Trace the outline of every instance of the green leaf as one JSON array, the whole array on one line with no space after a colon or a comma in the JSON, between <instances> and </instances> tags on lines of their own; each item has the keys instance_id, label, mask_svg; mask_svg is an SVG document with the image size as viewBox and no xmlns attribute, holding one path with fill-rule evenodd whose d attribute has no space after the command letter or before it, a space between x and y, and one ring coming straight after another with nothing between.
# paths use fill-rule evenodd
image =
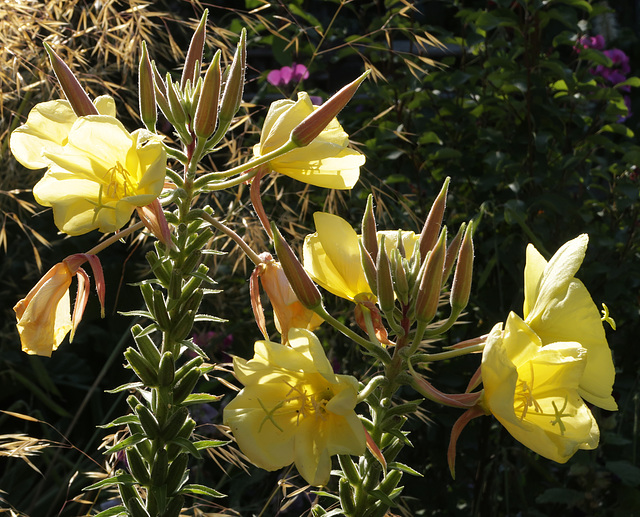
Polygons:
<instances>
[{"instance_id":1,"label":"green leaf","mask_svg":"<svg viewBox=\"0 0 640 517\"><path fill-rule=\"evenodd\" d=\"M562 504L570 506L575 506L584 500L585 494L581 491L562 488L549 488L534 500L540 504L550 503L551 504Z\"/></svg>"},{"instance_id":2,"label":"green leaf","mask_svg":"<svg viewBox=\"0 0 640 517\"><path fill-rule=\"evenodd\" d=\"M193 442L194 447L198 450L201 450L211 448L219 447L230 443L230 441L216 440L203 440L201 441Z\"/></svg>"},{"instance_id":3,"label":"green leaf","mask_svg":"<svg viewBox=\"0 0 640 517\"><path fill-rule=\"evenodd\" d=\"M106 424L96 426L99 428L105 429L107 428L124 425L131 423L139 423L139 418L135 415L131 414L129 415L121 416Z\"/></svg>"},{"instance_id":4,"label":"green leaf","mask_svg":"<svg viewBox=\"0 0 640 517\"><path fill-rule=\"evenodd\" d=\"M122 385L110 390L105 390L106 393L116 393L124 391L133 390L144 387L144 384L140 382L131 382L133 383L129 383Z\"/></svg>"},{"instance_id":5,"label":"green leaf","mask_svg":"<svg viewBox=\"0 0 640 517\"><path fill-rule=\"evenodd\" d=\"M83 490L95 490L100 488L104 488L122 484L131 485L135 484L136 482L135 478L129 474L122 473L112 477L102 480L87 487Z\"/></svg>"},{"instance_id":6,"label":"green leaf","mask_svg":"<svg viewBox=\"0 0 640 517\"><path fill-rule=\"evenodd\" d=\"M186 450L190 453L197 458L201 458L202 456L199 451L191 441L185 438L181 437L176 437L168 443L173 443L181 447Z\"/></svg>"},{"instance_id":7,"label":"green leaf","mask_svg":"<svg viewBox=\"0 0 640 517\"><path fill-rule=\"evenodd\" d=\"M638 77L630 77L624 81L615 85L614 88L619 88L625 86L636 87L640 87L640 78Z\"/></svg>"},{"instance_id":8,"label":"green leaf","mask_svg":"<svg viewBox=\"0 0 640 517\"><path fill-rule=\"evenodd\" d=\"M127 517L128 513L125 506L118 506L112 507L99 513L94 517L113 517L122 515Z\"/></svg>"},{"instance_id":9,"label":"green leaf","mask_svg":"<svg viewBox=\"0 0 640 517\"><path fill-rule=\"evenodd\" d=\"M187 493L199 495L207 495L211 497L217 498L226 497L225 495L211 488L204 485L194 484L188 484L181 489L179 493L183 494Z\"/></svg>"},{"instance_id":10,"label":"green leaf","mask_svg":"<svg viewBox=\"0 0 640 517\"><path fill-rule=\"evenodd\" d=\"M388 465L388 469L394 469L399 470L408 474L420 477L424 477L424 476L409 466L399 462L390 462Z\"/></svg>"},{"instance_id":11,"label":"green leaf","mask_svg":"<svg viewBox=\"0 0 640 517\"><path fill-rule=\"evenodd\" d=\"M127 448L131 446L135 445L146 439L146 436L140 433L136 433L128 437L112 447L105 452L105 454L111 454Z\"/></svg>"},{"instance_id":12,"label":"green leaf","mask_svg":"<svg viewBox=\"0 0 640 517\"><path fill-rule=\"evenodd\" d=\"M636 487L640 485L640 469L624 459L619 461L610 461L605 464L607 469L618 477L622 482L624 484L631 487Z\"/></svg>"},{"instance_id":13,"label":"green leaf","mask_svg":"<svg viewBox=\"0 0 640 517\"><path fill-rule=\"evenodd\" d=\"M182 403L182 405L192 405L196 404L216 402L220 400L224 396L220 395L214 395L202 393L195 393L186 397L186 398Z\"/></svg>"},{"instance_id":14,"label":"green leaf","mask_svg":"<svg viewBox=\"0 0 640 517\"><path fill-rule=\"evenodd\" d=\"M225 322L228 320L211 315L205 314L199 314L197 316L196 314L194 321L196 322L203 321L218 322Z\"/></svg>"}]
</instances>

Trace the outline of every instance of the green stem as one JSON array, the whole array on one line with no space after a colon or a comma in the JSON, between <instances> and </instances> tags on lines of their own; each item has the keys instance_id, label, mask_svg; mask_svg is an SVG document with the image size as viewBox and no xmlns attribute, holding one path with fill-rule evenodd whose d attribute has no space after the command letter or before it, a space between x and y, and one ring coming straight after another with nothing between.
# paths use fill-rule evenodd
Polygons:
<instances>
[{"instance_id":1,"label":"green stem","mask_svg":"<svg viewBox=\"0 0 640 517\"><path fill-rule=\"evenodd\" d=\"M202 213L202 218L236 242L249 258L256 266L264 262L239 235L221 222L205 212Z\"/></svg>"}]
</instances>

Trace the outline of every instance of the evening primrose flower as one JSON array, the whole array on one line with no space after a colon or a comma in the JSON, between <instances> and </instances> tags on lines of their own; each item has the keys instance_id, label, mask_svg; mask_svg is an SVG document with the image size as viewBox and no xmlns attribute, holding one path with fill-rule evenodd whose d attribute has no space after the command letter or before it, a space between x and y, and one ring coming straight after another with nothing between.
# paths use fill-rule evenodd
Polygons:
<instances>
[{"instance_id":1,"label":"evening primrose flower","mask_svg":"<svg viewBox=\"0 0 640 517\"><path fill-rule=\"evenodd\" d=\"M362 154L348 147L348 136L335 117L323 131L308 145L293 150L269 162L271 169L278 173L286 175L300 181L321 187L337 189L351 189L358 180L360 167L366 161ZM319 108L313 105L308 94L300 91L297 101L285 99L277 101L271 104L262 129L260 142L253 147L255 157L261 157L279 148L288 142L292 131L309 115Z\"/></svg>"},{"instance_id":2,"label":"evening primrose flower","mask_svg":"<svg viewBox=\"0 0 640 517\"><path fill-rule=\"evenodd\" d=\"M611 351L607 342L599 311L583 283L574 277L584 258L588 242L588 235L583 234L562 246L548 263L531 243L527 248L525 274L525 297L523 311L524 321L539 337L543 345L558 342L577 342L587 350L586 365L580 381L579 392L583 398L593 404L610 411L617 411L617 406L611 394L615 375Z\"/></svg>"},{"instance_id":3,"label":"evening primrose flower","mask_svg":"<svg viewBox=\"0 0 640 517\"><path fill-rule=\"evenodd\" d=\"M358 299L376 299L366 279L361 263L358 235L348 222L338 216L322 212L315 212L314 217L316 233L306 236L303 247L303 261L304 267L313 279L322 287L340 297L354 301Z\"/></svg>"},{"instance_id":4,"label":"evening primrose flower","mask_svg":"<svg viewBox=\"0 0 640 517\"><path fill-rule=\"evenodd\" d=\"M10 149L17 160L24 166L30 169L39 169L49 166L52 162L44 154L45 152L55 154L60 153L68 140L68 136L74 123L78 118L67 100L54 100L37 104L30 112L25 123L12 132L10 139ZM115 102L110 96L101 96L95 99L94 104L99 114L115 117L116 113Z\"/></svg>"},{"instance_id":5,"label":"evening primrose flower","mask_svg":"<svg viewBox=\"0 0 640 517\"><path fill-rule=\"evenodd\" d=\"M293 329L289 333L289 347L268 341L256 341L255 354L251 361L234 357L234 370L237 378L245 386L224 411L224 423L230 427L242 452L258 467L272 471L294 463L302 477L311 485L325 485L329 480L331 468L331 456L337 454L362 455L365 449L365 431L354 409L357 401L358 383L353 376L334 374L331 366L318 339L309 330Z\"/></svg>"},{"instance_id":6,"label":"evening primrose flower","mask_svg":"<svg viewBox=\"0 0 640 517\"><path fill-rule=\"evenodd\" d=\"M87 274L79 265L88 260L92 268L101 305L104 314L104 281L102 268L96 255L76 254L53 266L30 291L25 298L19 301L14 308L17 320L17 327L20 337L23 351L32 355L51 356L71 330L71 341L76 328L82 317L87 301L87 288L89 281ZM69 289L74 274L78 278L78 290L72 318Z\"/></svg>"},{"instance_id":7,"label":"evening primrose flower","mask_svg":"<svg viewBox=\"0 0 640 517\"><path fill-rule=\"evenodd\" d=\"M338 216L322 212L315 212L314 217L316 233L309 235L305 238L303 249L303 257L304 267L316 282L327 290L340 297L354 301L375 300L375 297L366 279L361 260L358 235L348 222ZM397 247L400 238L405 252L405 258L410 259L417 247L419 237L414 232L406 231L381 231L376 234L379 246L384 235L385 250L389 256Z\"/></svg>"},{"instance_id":8,"label":"evening primrose flower","mask_svg":"<svg viewBox=\"0 0 640 517\"><path fill-rule=\"evenodd\" d=\"M595 449L599 440L599 431L595 419L578 392L586 367L588 351L576 342L557 342L544 344L532 329L515 313L511 313L502 331L502 324L496 325L487 339L482 358L482 378L485 392L480 402L484 409L494 415L514 438L538 454L563 464L579 449Z\"/></svg>"},{"instance_id":9,"label":"evening primrose flower","mask_svg":"<svg viewBox=\"0 0 640 517\"><path fill-rule=\"evenodd\" d=\"M52 207L56 226L64 233L77 236L98 228L103 233L115 232L128 221L134 209L152 203L160 194L164 184L166 165L166 153L159 136L142 129L129 133L117 119L109 115L92 115L76 117L67 101L53 101L36 106L30 114L26 124L14 131L11 140L11 149L18 160L29 168L49 167L44 176L33 188L35 200L42 205ZM110 113L116 112L111 98L95 101L98 108Z\"/></svg>"}]
</instances>

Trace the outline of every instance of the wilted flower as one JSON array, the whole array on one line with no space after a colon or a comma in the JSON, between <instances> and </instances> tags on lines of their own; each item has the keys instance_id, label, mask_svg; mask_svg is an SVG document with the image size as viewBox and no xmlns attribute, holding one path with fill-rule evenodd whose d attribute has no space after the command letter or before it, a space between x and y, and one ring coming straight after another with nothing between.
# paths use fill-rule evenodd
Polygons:
<instances>
[{"instance_id":1,"label":"wilted flower","mask_svg":"<svg viewBox=\"0 0 640 517\"><path fill-rule=\"evenodd\" d=\"M80 320L87 302L87 287L90 279L80 266L84 261L89 260L93 269L97 288L101 304L104 311L104 281L99 261L95 255L78 254L70 257L52 267L31 290L24 299L20 300L14 307L17 319L17 325L22 345L22 349L25 353L50 357L53 351L57 349L68 333L72 332L71 339ZM74 274L78 278L78 291L72 319L71 315L69 289Z\"/></svg>"},{"instance_id":2,"label":"wilted flower","mask_svg":"<svg viewBox=\"0 0 640 517\"><path fill-rule=\"evenodd\" d=\"M579 394L579 386L585 372L588 351L575 342L557 342L544 344L532 329L515 313L510 313L503 331L501 323L495 326L487 340L482 359L482 378L485 392L480 404L498 419L513 437L538 454L563 464L579 449L595 449L599 440L599 431L595 419Z\"/></svg>"},{"instance_id":3,"label":"wilted flower","mask_svg":"<svg viewBox=\"0 0 640 517\"><path fill-rule=\"evenodd\" d=\"M319 135L308 145L293 150L269 162L272 170L300 181L321 187L339 189L352 189L359 177L359 169L366 159L362 154L348 147L348 136L335 117ZM255 157L263 156L287 143L293 130L309 115L319 108L313 105L307 93L300 92L297 101L289 100L280 100L273 103L268 112L262 129L260 143L255 145L253 149Z\"/></svg>"},{"instance_id":4,"label":"wilted flower","mask_svg":"<svg viewBox=\"0 0 640 517\"><path fill-rule=\"evenodd\" d=\"M267 336L257 282L258 277L273 307L275 324L277 329L286 340L290 328L300 328L307 329L312 331L323 323L323 319L313 311L304 307L295 294L284 272L280 263L273 260L270 254L266 253L260 256L266 260L258 265L251 277L250 284L252 305L256 319L263 335Z\"/></svg>"},{"instance_id":5,"label":"wilted flower","mask_svg":"<svg viewBox=\"0 0 640 517\"><path fill-rule=\"evenodd\" d=\"M116 231L128 221L134 209L152 203L160 194L164 184L166 165L166 154L160 137L141 128L130 135L118 120L108 115L94 115L75 117L66 101L54 101L36 106L25 124L15 131L11 140L11 149L18 160L29 168L49 167L44 176L33 188L34 196L40 205L53 207L55 224L60 230L70 235L79 235L97 229L105 233ZM106 105L111 106L112 102L105 101Z\"/></svg>"},{"instance_id":6,"label":"wilted flower","mask_svg":"<svg viewBox=\"0 0 640 517\"><path fill-rule=\"evenodd\" d=\"M224 409L224 423L230 426L241 450L256 466L268 470L276 470L294 462L305 481L315 486L328 483L331 469L331 456L337 454L362 455L365 449L365 431L354 410L358 392L358 382L354 377L334 374L330 364L318 339L308 330L292 329L289 334L289 347L268 341L255 342L255 356L250 361L234 357L234 372L244 387L232 402Z\"/></svg>"},{"instance_id":7,"label":"wilted flower","mask_svg":"<svg viewBox=\"0 0 640 517\"><path fill-rule=\"evenodd\" d=\"M584 258L588 242L588 235L583 234L561 246L548 263L531 243L527 248L525 274L524 272L525 296L523 311L524 321L540 339L543 346L558 342L576 342L587 350L586 365L579 384L579 393L586 400L604 409L611 411L617 410L617 406L611 394L615 375L611 351L607 342L599 311L583 283L574 277Z\"/></svg>"}]
</instances>

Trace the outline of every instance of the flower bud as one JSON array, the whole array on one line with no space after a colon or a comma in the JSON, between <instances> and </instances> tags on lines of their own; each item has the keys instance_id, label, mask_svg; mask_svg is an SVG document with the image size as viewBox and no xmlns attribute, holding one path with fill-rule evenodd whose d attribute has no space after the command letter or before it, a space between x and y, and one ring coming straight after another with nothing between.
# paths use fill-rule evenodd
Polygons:
<instances>
[{"instance_id":1,"label":"flower bud","mask_svg":"<svg viewBox=\"0 0 640 517\"><path fill-rule=\"evenodd\" d=\"M457 263L451 290L450 301L451 307L454 312L462 311L468 303L472 280L474 253L474 249L472 237L473 231L473 224L471 223L467 226L460 249Z\"/></svg>"},{"instance_id":2,"label":"flower bud","mask_svg":"<svg viewBox=\"0 0 640 517\"><path fill-rule=\"evenodd\" d=\"M466 226L466 223L462 223L456 235L447 248L445 259L444 269L443 276L443 283L446 282L451 272L460 248L460 243L464 234Z\"/></svg>"},{"instance_id":3,"label":"flower bud","mask_svg":"<svg viewBox=\"0 0 640 517\"><path fill-rule=\"evenodd\" d=\"M189 46L185 60L180 86L181 90L185 88L187 81L190 81L192 85L195 85L197 75L196 74L197 63L201 63L206 35L206 25L208 13L208 9L205 9L199 24L194 33Z\"/></svg>"},{"instance_id":4,"label":"flower bud","mask_svg":"<svg viewBox=\"0 0 640 517\"><path fill-rule=\"evenodd\" d=\"M167 98L169 105L171 116L170 121L178 131L180 128L184 129L186 121L186 115L179 95L169 73L168 72L166 78L167 94Z\"/></svg>"},{"instance_id":5,"label":"flower bud","mask_svg":"<svg viewBox=\"0 0 640 517\"><path fill-rule=\"evenodd\" d=\"M357 90L359 86L369 74L369 69L351 83L341 89L328 100L319 108L305 118L291 133L291 140L296 143L299 147L303 147L311 143L337 115L353 96Z\"/></svg>"},{"instance_id":6,"label":"flower bud","mask_svg":"<svg viewBox=\"0 0 640 517\"><path fill-rule=\"evenodd\" d=\"M394 248L392 257L391 258L391 269L394 286L394 290L398 298L403 305L407 305L408 301L409 287L406 274L404 269L403 258L401 252L398 248ZM398 238L398 243L400 247L402 239Z\"/></svg>"},{"instance_id":7,"label":"flower bud","mask_svg":"<svg viewBox=\"0 0 640 517\"><path fill-rule=\"evenodd\" d=\"M226 82L220 105L220 111L219 115L221 127L228 126L238 110L241 104L244 86L246 61L246 30L243 28L234 58L226 74Z\"/></svg>"},{"instance_id":8,"label":"flower bud","mask_svg":"<svg viewBox=\"0 0 640 517\"><path fill-rule=\"evenodd\" d=\"M201 138L208 138L214 133L217 123L221 81L220 58L220 51L217 51L206 73L198 101L194 119L194 130L197 136Z\"/></svg>"},{"instance_id":9,"label":"flower bud","mask_svg":"<svg viewBox=\"0 0 640 517\"><path fill-rule=\"evenodd\" d=\"M420 280L420 284L417 295L415 307L415 316L417 321L424 323L429 323L434 317L436 313L441 292L446 241L446 227L444 227L436 245L430 252L422 278Z\"/></svg>"},{"instance_id":10,"label":"flower bud","mask_svg":"<svg viewBox=\"0 0 640 517\"><path fill-rule=\"evenodd\" d=\"M372 293L377 296L377 275L376 266L372 257L369 253L365 248L362 240L359 240L360 253L361 259L361 264L368 284L371 289Z\"/></svg>"},{"instance_id":11,"label":"flower bud","mask_svg":"<svg viewBox=\"0 0 640 517\"><path fill-rule=\"evenodd\" d=\"M318 289L307 273L289 245L284 239L276 226L272 223L272 229L275 249L280 263L291 286L298 299L304 307L312 310L320 306L322 302L322 297Z\"/></svg>"},{"instance_id":12,"label":"flower bud","mask_svg":"<svg viewBox=\"0 0 640 517\"><path fill-rule=\"evenodd\" d=\"M373 209L373 196L370 194L367 199L367 202L362 222L362 240L364 247L374 262L377 260L378 247L376 225L375 217Z\"/></svg>"},{"instance_id":13,"label":"flower bud","mask_svg":"<svg viewBox=\"0 0 640 517\"><path fill-rule=\"evenodd\" d=\"M169 121L172 118L169 104L167 91L167 87L164 80L158 71L155 62L152 62L152 66L155 90L156 101L161 110L164 114Z\"/></svg>"},{"instance_id":14,"label":"flower bud","mask_svg":"<svg viewBox=\"0 0 640 517\"><path fill-rule=\"evenodd\" d=\"M149 58L145 42L143 40L139 66L139 80L138 84L139 90L139 110L143 123L149 131L154 132L157 119L155 92L153 77L153 72Z\"/></svg>"},{"instance_id":15,"label":"flower bud","mask_svg":"<svg viewBox=\"0 0 640 517\"><path fill-rule=\"evenodd\" d=\"M52 67L63 91L73 110L77 116L95 115L99 114L95 106L70 69L47 43L43 44L49 56Z\"/></svg>"},{"instance_id":16,"label":"flower bud","mask_svg":"<svg viewBox=\"0 0 640 517\"><path fill-rule=\"evenodd\" d=\"M393 284L390 265L386 252L385 243L385 236L382 234L380 243L376 266L377 272L377 289L378 303L382 311L386 313L392 312L395 306L395 301Z\"/></svg>"},{"instance_id":17,"label":"flower bud","mask_svg":"<svg viewBox=\"0 0 640 517\"><path fill-rule=\"evenodd\" d=\"M446 197L450 178L447 177L439 194L433 204L421 232L420 239L420 251L421 257L426 257L428 252L432 250L437 240L440 233L444 212L446 205Z\"/></svg>"}]
</instances>

